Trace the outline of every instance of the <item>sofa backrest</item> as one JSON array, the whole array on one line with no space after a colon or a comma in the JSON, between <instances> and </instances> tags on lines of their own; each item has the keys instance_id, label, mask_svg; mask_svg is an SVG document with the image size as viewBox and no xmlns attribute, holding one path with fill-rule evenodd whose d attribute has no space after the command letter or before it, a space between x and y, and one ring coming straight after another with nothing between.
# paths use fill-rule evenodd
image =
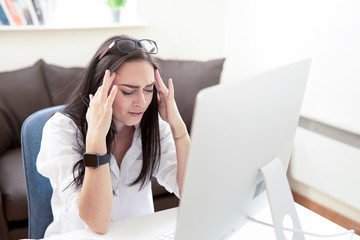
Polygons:
<instances>
[{"instance_id":1,"label":"sofa backrest","mask_svg":"<svg viewBox=\"0 0 360 240\"><path fill-rule=\"evenodd\" d=\"M67 96L70 90L69 85L81 71L81 68L63 68L47 64L42 60L38 60L33 66L13 71L4 72L0 73L0 155L6 150L11 148L20 147L20 133L21 127L25 119L31 114L39 110L50 106L64 104ZM67 88L68 92L64 92Z\"/></svg>"},{"instance_id":2,"label":"sofa backrest","mask_svg":"<svg viewBox=\"0 0 360 240\"><path fill-rule=\"evenodd\" d=\"M38 110L52 106L65 104L68 96L77 85L78 79L83 69L78 67L68 68L58 66L45 63L43 60L38 60L33 66L13 71L4 72L0 73L0 155L8 149L16 147L20 147L20 132L22 124L27 117ZM223 67L224 59L205 61L166 60L158 58L158 60L161 75L166 85L170 77L173 79L175 91L175 98L181 115L189 131L191 130L191 124L196 94L203 88L218 84Z\"/></svg>"}]
</instances>

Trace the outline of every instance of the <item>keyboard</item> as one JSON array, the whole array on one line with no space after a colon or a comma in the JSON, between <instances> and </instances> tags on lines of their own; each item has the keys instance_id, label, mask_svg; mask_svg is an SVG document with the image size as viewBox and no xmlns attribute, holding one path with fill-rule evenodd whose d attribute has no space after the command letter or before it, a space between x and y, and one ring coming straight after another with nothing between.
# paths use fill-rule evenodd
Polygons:
<instances>
[{"instance_id":1,"label":"keyboard","mask_svg":"<svg viewBox=\"0 0 360 240\"><path fill-rule=\"evenodd\" d=\"M175 229L171 229L169 230L164 232L152 239L153 240L175 240L175 234L176 230Z\"/></svg>"}]
</instances>

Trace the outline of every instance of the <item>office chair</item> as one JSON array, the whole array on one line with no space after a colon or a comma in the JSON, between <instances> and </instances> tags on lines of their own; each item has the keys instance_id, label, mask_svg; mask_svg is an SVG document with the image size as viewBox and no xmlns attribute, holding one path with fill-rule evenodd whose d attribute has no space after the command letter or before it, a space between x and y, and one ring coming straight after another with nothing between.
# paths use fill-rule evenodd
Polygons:
<instances>
[{"instance_id":1,"label":"office chair","mask_svg":"<svg viewBox=\"0 0 360 240\"><path fill-rule=\"evenodd\" d=\"M52 188L49 179L39 174L36 167L36 161L40 147L42 136L42 132L44 125L54 112L62 110L65 106L61 105L40 110L29 116L23 123L21 131L21 142L22 156L26 183L28 207L28 238L35 239L43 238L46 228L53 220L51 205Z\"/></svg>"}]
</instances>

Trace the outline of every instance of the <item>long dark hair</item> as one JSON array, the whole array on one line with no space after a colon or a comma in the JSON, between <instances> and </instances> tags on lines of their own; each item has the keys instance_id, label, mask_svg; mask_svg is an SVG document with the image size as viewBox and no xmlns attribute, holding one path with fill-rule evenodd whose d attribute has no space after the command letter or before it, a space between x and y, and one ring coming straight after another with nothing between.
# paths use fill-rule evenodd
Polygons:
<instances>
[{"instance_id":1,"label":"long dark hair","mask_svg":"<svg viewBox=\"0 0 360 240\"><path fill-rule=\"evenodd\" d=\"M77 137L80 147L79 151L83 154L85 151L85 142L87 131L87 127L86 117L87 107L81 99L80 93L87 97L91 94L95 94L97 90L102 84L104 74L107 69L114 73L122 64L126 62L144 60L150 63L156 70L158 66L154 58L144 50L140 48L128 54L122 54L114 45L99 62L99 55L115 40L121 38L129 38L129 36L121 35L119 36L114 36L106 40L98 49L80 77L79 84L69 99L69 103L63 111L63 113L70 117L78 127ZM144 114L142 118L139 126L141 130L143 165L140 173L136 180L130 185L140 184L141 189L149 180L159 164L160 148L160 139L158 119L158 112L157 91L154 87L153 97L151 102ZM85 171L85 167L81 158L74 166L73 171L74 179L72 183L77 188L82 187ZM110 128L106 138L107 153L110 149L115 134Z\"/></svg>"}]
</instances>

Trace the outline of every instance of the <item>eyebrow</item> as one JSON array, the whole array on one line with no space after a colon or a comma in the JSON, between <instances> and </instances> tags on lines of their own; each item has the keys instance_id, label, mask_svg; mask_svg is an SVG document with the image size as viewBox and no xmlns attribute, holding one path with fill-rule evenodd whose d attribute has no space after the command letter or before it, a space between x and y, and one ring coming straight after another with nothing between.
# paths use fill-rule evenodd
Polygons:
<instances>
[{"instance_id":1,"label":"eyebrow","mask_svg":"<svg viewBox=\"0 0 360 240\"><path fill-rule=\"evenodd\" d=\"M123 86L136 89L140 88L140 86L133 85L127 84L119 84L119 86ZM155 81L145 86L145 88L149 87L153 87L155 83Z\"/></svg>"}]
</instances>

